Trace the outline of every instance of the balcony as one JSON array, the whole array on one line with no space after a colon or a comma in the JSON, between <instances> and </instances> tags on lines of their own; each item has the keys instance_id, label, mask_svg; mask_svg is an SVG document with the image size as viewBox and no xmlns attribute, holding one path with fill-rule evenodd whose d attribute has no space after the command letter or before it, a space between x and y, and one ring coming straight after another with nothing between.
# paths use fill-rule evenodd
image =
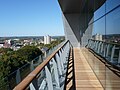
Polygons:
<instances>
[{"instance_id":1,"label":"balcony","mask_svg":"<svg viewBox=\"0 0 120 90\"><path fill-rule=\"evenodd\" d=\"M103 89L110 90L119 90L120 86L119 85L120 81L119 74L120 73L119 69L114 67L114 66L118 67L117 64L112 63L112 64L107 62L104 56L103 58L102 55L95 51L95 50L100 51L98 50L102 51L100 45L95 43L97 42L94 40L89 40L89 42L87 46L87 48L73 48L70 42L68 41L66 42L62 45L55 51L50 55L39 65L22 81L16 86L15 86L14 90L57 90L81 90L85 89L86 90L105 90ZM89 48L94 45L94 48L96 47L98 49L96 49ZM112 46L117 45L115 44L111 44ZM104 55L104 53L103 51L103 57ZM103 49L105 51L106 53L105 49ZM113 52L114 51L110 52L113 53ZM113 56L115 55L110 55Z\"/></svg>"},{"instance_id":2,"label":"balcony","mask_svg":"<svg viewBox=\"0 0 120 90\"><path fill-rule=\"evenodd\" d=\"M2 81L6 81L7 85L0 86L0 89L4 90L57 90L92 90L120 90L120 43L120 32L119 27L120 29L120 0L58 0L62 13L62 17L64 26L65 36L66 42L63 43L54 49L53 48L50 52L46 52L44 57L41 55L33 60L29 62L11 74L9 75L10 76ZM96 36L98 37L99 35L99 38L95 38ZM116 43L110 43L112 42L118 42ZM90 38L94 38L95 40L94 40ZM46 4L45 5L47 8Z\"/></svg>"}]
</instances>

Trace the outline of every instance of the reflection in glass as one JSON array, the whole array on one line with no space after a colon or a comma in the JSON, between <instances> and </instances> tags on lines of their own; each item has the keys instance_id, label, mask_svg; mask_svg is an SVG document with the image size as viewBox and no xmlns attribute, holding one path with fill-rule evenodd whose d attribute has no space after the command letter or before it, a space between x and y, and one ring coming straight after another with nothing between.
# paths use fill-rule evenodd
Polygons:
<instances>
[{"instance_id":1,"label":"reflection in glass","mask_svg":"<svg viewBox=\"0 0 120 90\"><path fill-rule=\"evenodd\" d=\"M108 12L117 6L120 5L120 0L106 0L106 12Z\"/></svg>"},{"instance_id":2,"label":"reflection in glass","mask_svg":"<svg viewBox=\"0 0 120 90\"><path fill-rule=\"evenodd\" d=\"M115 74L117 70L118 71L120 70L115 69L115 70L113 69L113 67L117 67L120 68L120 63L119 65L120 59L120 7L118 8L106 15L106 42L110 43L109 51L107 56L107 60L109 60L109 62L113 65L111 66L106 67L106 90L119 90L120 88L120 77ZM111 9L120 3L120 0L107 0L107 11ZM114 71L115 72L110 71L112 70L114 70Z\"/></svg>"},{"instance_id":3,"label":"reflection in glass","mask_svg":"<svg viewBox=\"0 0 120 90\"><path fill-rule=\"evenodd\" d=\"M93 39L96 40L104 41L105 40L104 36L105 38L105 17L102 18L94 23L93 27L93 31L92 36L93 34Z\"/></svg>"},{"instance_id":4,"label":"reflection in glass","mask_svg":"<svg viewBox=\"0 0 120 90\"><path fill-rule=\"evenodd\" d=\"M101 17L101 16L105 15L105 2L96 12L95 10L94 17L94 21Z\"/></svg>"},{"instance_id":5,"label":"reflection in glass","mask_svg":"<svg viewBox=\"0 0 120 90\"><path fill-rule=\"evenodd\" d=\"M117 8L117 9L110 13L106 16L106 33L107 31L106 35L107 34L106 38L108 42L120 43L120 8Z\"/></svg>"}]
</instances>

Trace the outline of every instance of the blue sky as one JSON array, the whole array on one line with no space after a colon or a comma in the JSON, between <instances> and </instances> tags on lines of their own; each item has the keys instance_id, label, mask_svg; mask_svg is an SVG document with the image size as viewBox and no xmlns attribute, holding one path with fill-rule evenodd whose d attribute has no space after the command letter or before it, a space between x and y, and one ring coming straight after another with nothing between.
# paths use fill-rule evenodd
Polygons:
<instances>
[{"instance_id":1,"label":"blue sky","mask_svg":"<svg viewBox=\"0 0 120 90\"><path fill-rule=\"evenodd\" d=\"M61 12L57 0L0 0L0 37L9 36L39 36L46 35L48 34L53 36L58 35L64 35L63 25Z\"/></svg>"}]
</instances>

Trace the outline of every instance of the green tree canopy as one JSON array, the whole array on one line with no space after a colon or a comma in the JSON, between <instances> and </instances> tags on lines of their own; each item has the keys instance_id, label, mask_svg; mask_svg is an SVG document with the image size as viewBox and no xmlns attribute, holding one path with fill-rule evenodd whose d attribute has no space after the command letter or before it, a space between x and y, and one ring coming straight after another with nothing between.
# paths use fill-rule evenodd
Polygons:
<instances>
[{"instance_id":1,"label":"green tree canopy","mask_svg":"<svg viewBox=\"0 0 120 90\"><path fill-rule=\"evenodd\" d=\"M0 53L5 54L6 54L13 51L12 49L8 48L0 48Z\"/></svg>"},{"instance_id":2,"label":"green tree canopy","mask_svg":"<svg viewBox=\"0 0 120 90\"><path fill-rule=\"evenodd\" d=\"M23 47L20 49L16 51L12 51L11 53L6 53L8 51L10 51L5 49L5 51L3 50L5 53L3 55L1 55L0 60L0 78L3 77L7 76L7 75L23 65L28 62L32 60L38 56L42 54L41 50L37 48L34 46L27 46Z\"/></svg>"}]
</instances>

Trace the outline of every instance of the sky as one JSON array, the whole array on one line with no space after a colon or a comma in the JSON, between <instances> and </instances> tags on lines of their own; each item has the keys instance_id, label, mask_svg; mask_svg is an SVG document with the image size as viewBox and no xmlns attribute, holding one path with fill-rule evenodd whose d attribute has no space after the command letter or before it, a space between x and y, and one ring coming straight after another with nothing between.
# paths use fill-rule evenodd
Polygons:
<instances>
[{"instance_id":1,"label":"sky","mask_svg":"<svg viewBox=\"0 0 120 90\"><path fill-rule=\"evenodd\" d=\"M50 36L64 35L63 24L62 20L62 16L60 8L57 0L0 0L0 37L13 36L37 36L52 35Z\"/></svg>"}]
</instances>

